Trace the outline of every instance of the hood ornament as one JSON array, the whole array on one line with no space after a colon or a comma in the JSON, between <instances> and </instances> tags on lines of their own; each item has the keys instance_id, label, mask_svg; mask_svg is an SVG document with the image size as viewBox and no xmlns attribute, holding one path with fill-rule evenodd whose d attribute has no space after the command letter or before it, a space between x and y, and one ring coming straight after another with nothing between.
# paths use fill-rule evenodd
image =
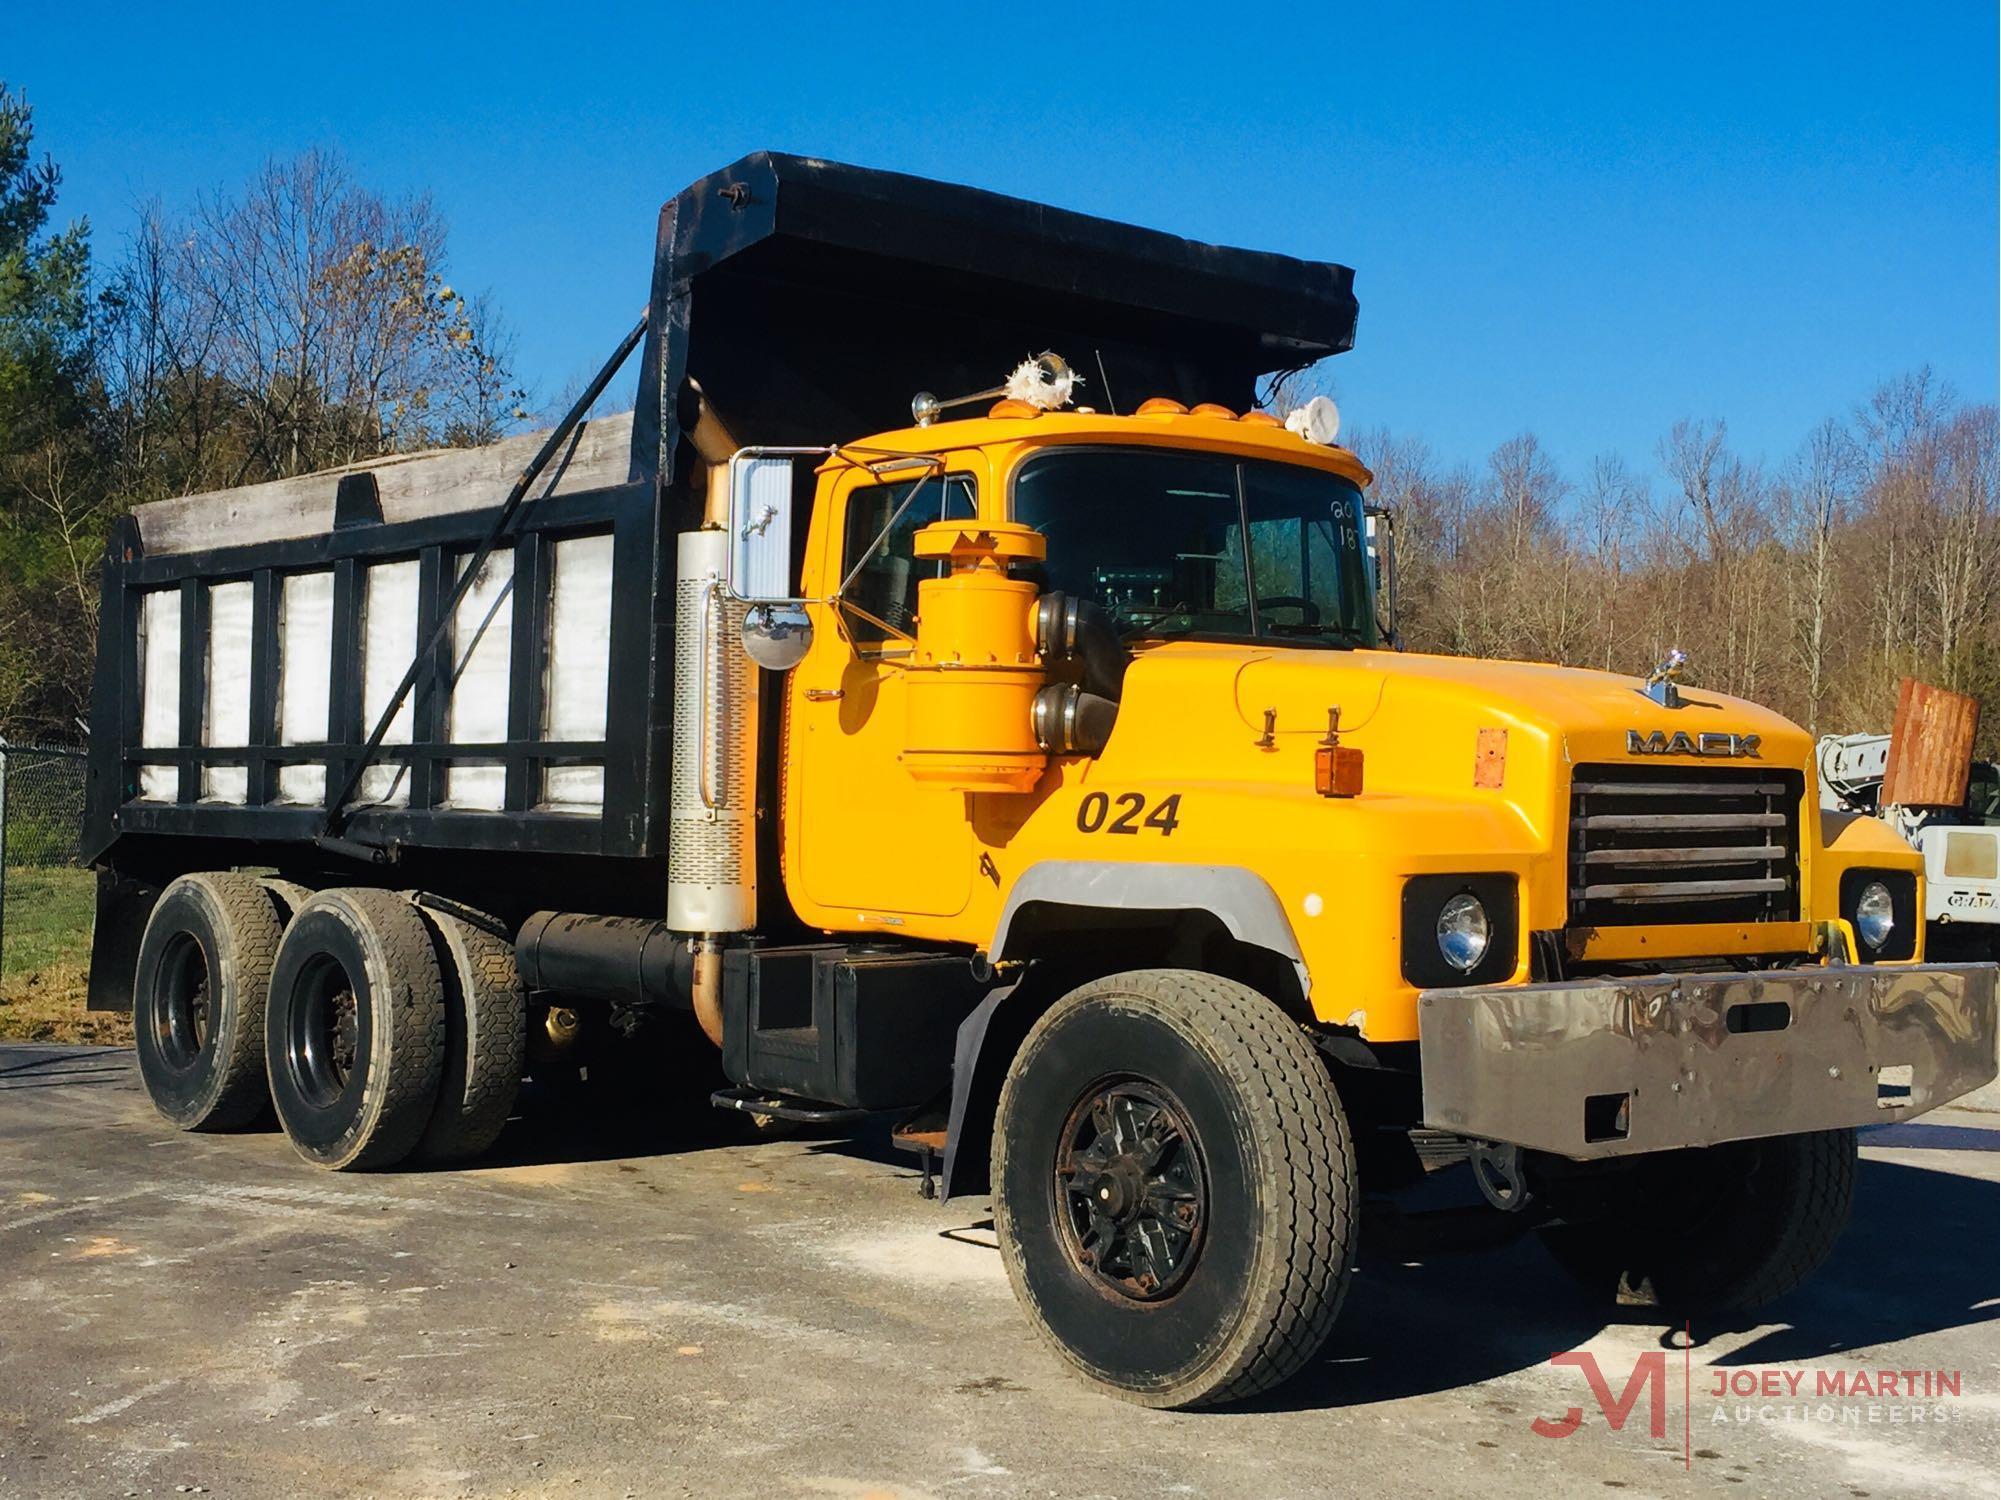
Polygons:
<instances>
[{"instance_id":1,"label":"hood ornament","mask_svg":"<svg viewBox=\"0 0 2001 1500\"><path fill-rule=\"evenodd\" d=\"M1639 691L1663 708L1674 709L1682 706L1679 685L1688 661L1687 653L1675 646L1646 678L1644 687Z\"/></svg>"}]
</instances>

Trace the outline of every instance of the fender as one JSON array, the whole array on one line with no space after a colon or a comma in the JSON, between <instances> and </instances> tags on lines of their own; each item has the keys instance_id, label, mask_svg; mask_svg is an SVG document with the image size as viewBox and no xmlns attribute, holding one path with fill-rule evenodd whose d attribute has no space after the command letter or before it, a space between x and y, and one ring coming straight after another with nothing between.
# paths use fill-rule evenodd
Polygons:
<instances>
[{"instance_id":1,"label":"fender","mask_svg":"<svg viewBox=\"0 0 2001 1500\"><path fill-rule=\"evenodd\" d=\"M1241 867L1053 860L1033 864L1015 881L987 952L994 961L1023 956L1016 918L1030 905L1137 911L1206 911L1214 914L1237 941L1270 950L1291 961L1304 997L1309 981L1304 960L1278 897L1261 877ZM1045 1008L1031 997L1009 1010L1002 1009L1021 986L1018 980L991 991L957 1029L940 1201L987 1191L987 1149L1001 1081L1017 1047Z\"/></svg>"},{"instance_id":2,"label":"fender","mask_svg":"<svg viewBox=\"0 0 2001 1500\"><path fill-rule=\"evenodd\" d=\"M1143 862L1044 860L1028 867L1012 886L987 951L993 961L1021 956L1008 950L1020 912L1031 904L1141 911L1201 910L1214 914L1238 941L1276 952L1293 963L1303 997L1310 997L1310 977L1282 902L1262 877L1244 867Z\"/></svg>"}]
</instances>

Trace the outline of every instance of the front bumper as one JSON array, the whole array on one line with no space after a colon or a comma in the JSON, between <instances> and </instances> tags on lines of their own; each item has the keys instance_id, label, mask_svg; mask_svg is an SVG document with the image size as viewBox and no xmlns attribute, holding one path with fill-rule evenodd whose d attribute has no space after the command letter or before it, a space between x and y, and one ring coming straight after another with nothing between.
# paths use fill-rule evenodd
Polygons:
<instances>
[{"instance_id":1,"label":"front bumper","mask_svg":"<svg viewBox=\"0 0 2001 1500\"><path fill-rule=\"evenodd\" d=\"M1418 1004L1425 1125L1579 1160L1906 1120L1959 1096L1996 1077L1997 967L1989 963L1892 967L1826 967L1720 975L1676 975L1425 991Z\"/></svg>"}]
</instances>

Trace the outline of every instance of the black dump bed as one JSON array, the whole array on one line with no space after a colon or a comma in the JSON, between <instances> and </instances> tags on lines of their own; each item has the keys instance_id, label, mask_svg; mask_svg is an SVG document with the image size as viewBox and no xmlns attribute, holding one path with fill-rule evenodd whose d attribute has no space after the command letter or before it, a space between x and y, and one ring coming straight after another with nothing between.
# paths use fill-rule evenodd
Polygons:
<instances>
[{"instance_id":1,"label":"black dump bed","mask_svg":"<svg viewBox=\"0 0 2001 1500\"><path fill-rule=\"evenodd\" d=\"M1349 348L1357 314L1347 268L1204 244L991 193L799 157L760 152L695 183L662 210L636 413L590 424L568 444L510 530L343 821L346 839L397 851L412 881L458 851L570 859L566 874L665 856L675 529L685 521L691 379L739 443L840 442L906 424L915 391L957 395L993 386L1022 358L1052 348L1084 374L1089 404L1122 410L1151 394L1250 405L1257 377ZM223 862L282 864L325 832L326 811L420 640L428 639L465 558L491 530L511 478L540 440L523 436L486 449L384 460L347 475L318 475L146 506L119 525L105 560L86 846L119 871L156 875ZM657 906L662 882L628 864L615 886L636 908ZM191 856L185 839L216 841Z\"/></svg>"}]
</instances>

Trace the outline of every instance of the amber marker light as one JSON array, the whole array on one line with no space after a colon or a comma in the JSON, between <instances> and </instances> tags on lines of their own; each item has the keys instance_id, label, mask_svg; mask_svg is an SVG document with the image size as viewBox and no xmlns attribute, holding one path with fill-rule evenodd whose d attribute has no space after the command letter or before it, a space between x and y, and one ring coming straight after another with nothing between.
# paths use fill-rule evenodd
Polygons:
<instances>
[{"instance_id":1,"label":"amber marker light","mask_svg":"<svg viewBox=\"0 0 2001 1500\"><path fill-rule=\"evenodd\" d=\"M1315 747L1315 790L1322 797L1345 798L1359 795L1363 785L1363 753L1359 749L1341 745L1339 741L1339 706L1329 708L1329 727L1326 737Z\"/></svg>"}]
</instances>

